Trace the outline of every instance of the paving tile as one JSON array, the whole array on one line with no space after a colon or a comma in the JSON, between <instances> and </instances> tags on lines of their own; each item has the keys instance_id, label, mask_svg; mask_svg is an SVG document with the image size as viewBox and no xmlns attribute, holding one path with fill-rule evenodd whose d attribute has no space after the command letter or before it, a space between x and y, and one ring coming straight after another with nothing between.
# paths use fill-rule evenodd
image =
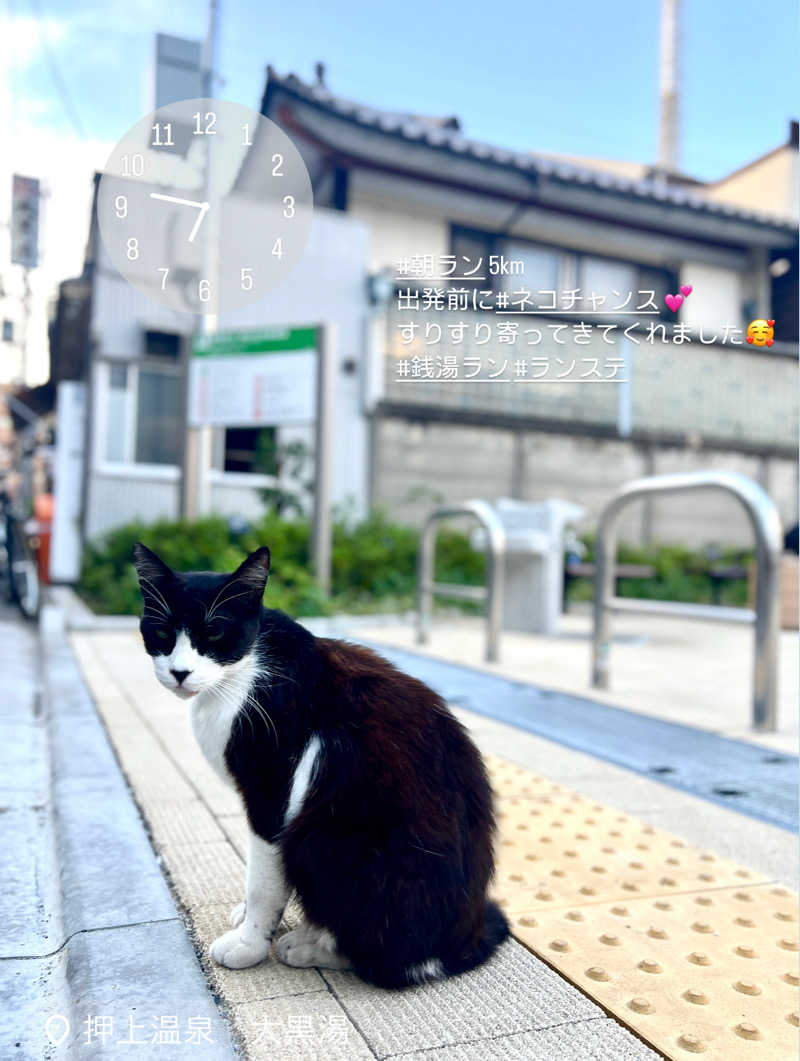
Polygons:
<instances>
[{"instance_id":1,"label":"paving tile","mask_svg":"<svg viewBox=\"0 0 800 1061\"><path fill-rule=\"evenodd\" d=\"M185 778L155 736L143 725L134 732L127 733L120 739L113 740L123 769L133 788L142 799L184 802L197 798L198 792Z\"/></svg>"},{"instance_id":2,"label":"paving tile","mask_svg":"<svg viewBox=\"0 0 800 1061\"><path fill-rule=\"evenodd\" d=\"M242 814L242 803L238 793L216 777L203 782L201 793L204 800L215 817L224 817Z\"/></svg>"},{"instance_id":3,"label":"paving tile","mask_svg":"<svg viewBox=\"0 0 800 1061\"><path fill-rule=\"evenodd\" d=\"M162 853L163 860L175 889L184 905L189 908L198 905L225 903L234 905L242 900L244 893L244 865L228 841L201 844L193 848L182 845L164 847Z\"/></svg>"},{"instance_id":4,"label":"paving tile","mask_svg":"<svg viewBox=\"0 0 800 1061\"><path fill-rule=\"evenodd\" d=\"M219 825L242 858L246 858L248 842L248 826L246 817L244 813L233 815L222 815L217 818Z\"/></svg>"},{"instance_id":5,"label":"paving tile","mask_svg":"<svg viewBox=\"0 0 800 1061\"><path fill-rule=\"evenodd\" d=\"M405 1061L656 1061L660 1056L614 1021L606 1018L598 1018L540 1030L463 1043L431 1050L393 1055Z\"/></svg>"},{"instance_id":6,"label":"paving tile","mask_svg":"<svg viewBox=\"0 0 800 1061\"><path fill-rule=\"evenodd\" d=\"M242 1003L232 1006L234 1020L242 1033L249 1061L363 1061L374 1061L374 1056L357 1030L349 1021L335 998L325 990L311 994Z\"/></svg>"},{"instance_id":7,"label":"paving tile","mask_svg":"<svg viewBox=\"0 0 800 1061\"><path fill-rule=\"evenodd\" d=\"M323 991L327 992L327 987L316 968L298 969L285 965L272 956L257 966L242 970L230 970L216 964L207 954L211 942L230 929L229 916L233 904L193 906L188 913L191 935L196 944L211 983L228 1003L234 1004L278 997Z\"/></svg>"},{"instance_id":8,"label":"paving tile","mask_svg":"<svg viewBox=\"0 0 800 1061\"><path fill-rule=\"evenodd\" d=\"M141 800L140 804L152 836L158 847L169 846L194 845L217 842L225 842L226 836L222 829L201 799L197 798L183 801L152 799Z\"/></svg>"},{"instance_id":9,"label":"paving tile","mask_svg":"<svg viewBox=\"0 0 800 1061\"><path fill-rule=\"evenodd\" d=\"M428 1049L470 1040L495 1037L600 1016L601 1012L589 999L579 994L547 966L511 939L502 945L490 961L477 969L453 979L398 991L385 991L365 984L353 974L339 971L323 970L323 976L379 1058L399 1053Z\"/></svg>"}]
</instances>

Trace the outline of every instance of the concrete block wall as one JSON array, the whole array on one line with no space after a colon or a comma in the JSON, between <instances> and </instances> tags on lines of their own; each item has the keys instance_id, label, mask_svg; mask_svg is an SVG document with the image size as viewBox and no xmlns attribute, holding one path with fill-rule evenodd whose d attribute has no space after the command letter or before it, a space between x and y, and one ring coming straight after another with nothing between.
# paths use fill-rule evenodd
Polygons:
<instances>
[{"instance_id":1,"label":"concrete block wall","mask_svg":"<svg viewBox=\"0 0 800 1061\"><path fill-rule=\"evenodd\" d=\"M762 483L776 502L785 528L797 519L797 462L788 459L755 457L739 453L663 446L644 446L624 440L607 440L567 434L514 431L491 427L474 427L442 422L420 423L393 417L377 417L374 424L372 500L400 521L419 525L433 505L476 497L491 499L506 495L529 501L558 496L584 506L589 511L583 525L592 527L600 510L616 487L636 476L711 468L735 470ZM632 508L622 521L621 537L628 542L667 541L699 546L712 543L746 547L753 541L747 516L735 500L716 491L685 498L677 497Z\"/></svg>"},{"instance_id":2,"label":"concrete block wall","mask_svg":"<svg viewBox=\"0 0 800 1061\"><path fill-rule=\"evenodd\" d=\"M606 344L597 330L586 345L577 342L570 328L551 339L545 318L524 318L524 328L536 328L544 335L540 344L529 347L522 330L516 343L476 342L472 325L487 322L488 313L425 310L401 311L392 308L387 315L385 374L385 397L391 401L462 410L484 410L488 413L558 421L616 425L621 391L617 385L576 385L573 380L545 385L479 384L507 361L510 376L516 359L550 358L554 377L570 363L576 361L575 380L587 364L583 359L597 358L604 373L607 358L622 356L621 331L609 334L615 345ZM725 344L661 342L659 331L655 342L647 342L639 332L639 345L629 344L633 427L639 430L695 436L699 439L727 440L786 448L796 447L798 434L798 357ZM398 363L416 358L442 358L449 355L457 358L458 378L411 380L398 374ZM448 327L463 322L467 325L462 342L451 342ZM401 325L415 323L419 328L411 343L402 341ZM441 341L429 343L425 337L426 326L441 327ZM471 374L469 358L477 358L482 364L474 379L463 378ZM715 329L707 329L703 336L710 338Z\"/></svg>"}]
</instances>

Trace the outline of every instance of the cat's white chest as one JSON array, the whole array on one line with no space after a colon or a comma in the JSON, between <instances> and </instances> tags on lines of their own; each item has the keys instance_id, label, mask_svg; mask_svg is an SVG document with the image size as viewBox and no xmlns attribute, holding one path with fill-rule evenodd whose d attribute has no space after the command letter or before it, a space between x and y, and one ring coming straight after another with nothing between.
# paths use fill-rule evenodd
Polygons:
<instances>
[{"instance_id":1,"label":"cat's white chest","mask_svg":"<svg viewBox=\"0 0 800 1061\"><path fill-rule=\"evenodd\" d=\"M192 730L204 756L220 777L231 786L233 781L225 761L225 750L231 735L231 730L241 705L241 700L232 701L229 696L222 697L213 690L199 694L192 702L190 715Z\"/></svg>"},{"instance_id":2,"label":"cat's white chest","mask_svg":"<svg viewBox=\"0 0 800 1061\"><path fill-rule=\"evenodd\" d=\"M222 681L194 697L190 703L190 719L193 732L204 756L219 776L230 785L235 784L225 761L225 751L238 714L247 704L251 697L251 690L257 677L264 672L260 669L256 655L251 652L235 664L229 666Z\"/></svg>"}]
</instances>

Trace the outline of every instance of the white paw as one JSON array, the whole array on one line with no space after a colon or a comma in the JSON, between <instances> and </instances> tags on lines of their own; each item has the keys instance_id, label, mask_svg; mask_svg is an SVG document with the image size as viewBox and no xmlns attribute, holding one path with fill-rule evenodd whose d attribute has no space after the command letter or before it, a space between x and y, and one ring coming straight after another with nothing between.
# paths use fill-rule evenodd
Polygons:
<instances>
[{"instance_id":1,"label":"white paw","mask_svg":"<svg viewBox=\"0 0 800 1061\"><path fill-rule=\"evenodd\" d=\"M276 942L276 954L280 961L288 965L296 967L309 967L314 965L320 956L320 949L315 938L309 935L307 929L301 928L286 933Z\"/></svg>"},{"instance_id":2,"label":"white paw","mask_svg":"<svg viewBox=\"0 0 800 1061\"><path fill-rule=\"evenodd\" d=\"M229 921L233 928L237 928L241 925L245 918L246 908L246 903L243 901L233 908L230 914Z\"/></svg>"},{"instance_id":3,"label":"white paw","mask_svg":"<svg viewBox=\"0 0 800 1061\"><path fill-rule=\"evenodd\" d=\"M350 967L349 961L337 952L334 938L324 929L305 924L283 935L276 943L276 954L279 960L292 967L307 968L313 966L332 969L346 969Z\"/></svg>"},{"instance_id":4,"label":"white paw","mask_svg":"<svg viewBox=\"0 0 800 1061\"><path fill-rule=\"evenodd\" d=\"M251 940L243 938L239 929L234 929L222 935L211 944L210 953L214 961L223 966L233 969L241 969L250 967L262 961L269 953L271 940L267 939Z\"/></svg>"}]
</instances>

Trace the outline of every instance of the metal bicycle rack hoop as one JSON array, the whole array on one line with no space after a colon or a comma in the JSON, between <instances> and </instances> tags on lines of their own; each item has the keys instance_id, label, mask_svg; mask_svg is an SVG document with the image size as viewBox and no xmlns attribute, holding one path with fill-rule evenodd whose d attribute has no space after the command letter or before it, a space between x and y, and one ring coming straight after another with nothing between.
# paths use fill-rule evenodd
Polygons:
<instances>
[{"instance_id":1,"label":"metal bicycle rack hoop","mask_svg":"<svg viewBox=\"0 0 800 1061\"><path fill-rule=\"evenodd\" d=\"M759 484L745 476L732 472L711 470L647 477L633 480L622 486L606 505L599 517L596 543L592 667L592 686L604 689L609 688L610 666L610 615L611 611L751 623L755 630L752 719L754 730L774 732L777 727L777 697L779 630L779 606L778 583L780 557L783 545L780 518L775 504ZM753 528L756 542L756 591L755 610L748 609L622 598L614 596L614 573L618 524L623 510L633 501L665 495L699 490L721 490L736 497L745 508Z\"/></svg>"},{"instance_id":2,"label":"metal bicycle rack hoop","mask_svg":"<svg viewBox=\"0 0 800 1061\"><path fill-rule=\"evenodd\" d=\"M418 561L417 643L426 644L429 638L434 594L486 603L486 662L497 662L499 658L499 641L503 610L503 587L506 547L506 532L498 515L490 503L480 500L471 500L455 505L438 507L428 515L422 531ZM445 519L470 515L486 529L487 579L486 588L434 582L434 550L438 524Z\"/></svg>"}]
</instances>

